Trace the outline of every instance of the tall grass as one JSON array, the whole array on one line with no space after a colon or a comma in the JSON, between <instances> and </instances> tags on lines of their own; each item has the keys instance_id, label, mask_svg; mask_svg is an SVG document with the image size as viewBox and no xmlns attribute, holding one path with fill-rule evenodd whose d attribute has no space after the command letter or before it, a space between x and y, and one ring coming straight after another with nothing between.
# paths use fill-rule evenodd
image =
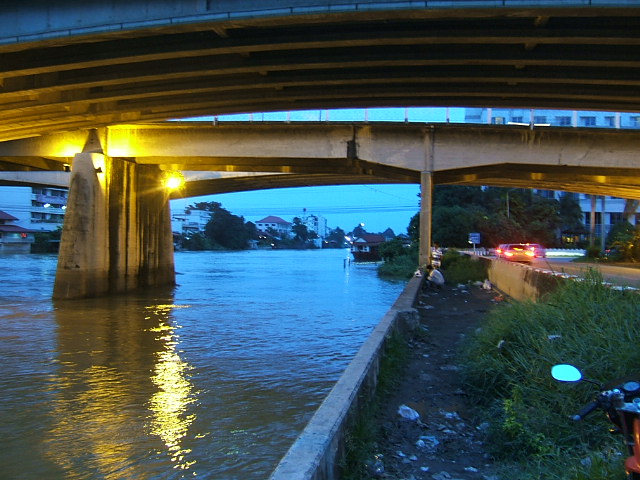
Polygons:
<instances>
[{"instance_id":1,"label":"tall grass","mask_svg":"<svg viewBox=\"0 0 640 480\"><path fill-rule=\"evenodd\" d=\"M454 249L450 249L443 255L441 268L444 274L446 283L450 285L458 285L456 284L478 281L483 281L488 277L487 272L487 263L481 261L478 257L462 254Z\"/></svg>"},{"instance_id":2,"label":"tall grass","mask_svg":"<svg viewBox=\"0 0 640 480\"><path fill-rule=\"evenodd\" d=\"M514 303L492 311L483 327L468 339L464 346L464 379L475 402L482 407L484 418L489 423L487 443L494 457L505 462L518 461L519 479L540 478L575 480L579 479L621 478L623 442L621 437L613 437L608 432L609 425L602 414L594 414L578 424L568 419L593 398L595 386L589 383L563 384L554 381L550 375L551 366L560 363L571 363L581 368L587 377L605 382L640 371L640 294L614 290L604 285L598 273L592 270L583 282L570 282L551 295L545 303Z\"/></svg>"}]
</instances>

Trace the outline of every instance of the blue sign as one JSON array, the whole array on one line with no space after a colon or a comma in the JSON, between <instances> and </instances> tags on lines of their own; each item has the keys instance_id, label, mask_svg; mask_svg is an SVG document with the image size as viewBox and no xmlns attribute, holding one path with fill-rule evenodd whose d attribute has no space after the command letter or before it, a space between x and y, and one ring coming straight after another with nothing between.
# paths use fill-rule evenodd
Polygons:
<instances>
[{"instance_id":1,"label":"blue sign","mask_svg":"<svg viewBox=\"0 0 640 480\"><path fill-rule=\"evenodd\" d=\"M480 233L469 233L469 243L475 244L479 244L480 242Z\"/></svg>"}]
</instances>

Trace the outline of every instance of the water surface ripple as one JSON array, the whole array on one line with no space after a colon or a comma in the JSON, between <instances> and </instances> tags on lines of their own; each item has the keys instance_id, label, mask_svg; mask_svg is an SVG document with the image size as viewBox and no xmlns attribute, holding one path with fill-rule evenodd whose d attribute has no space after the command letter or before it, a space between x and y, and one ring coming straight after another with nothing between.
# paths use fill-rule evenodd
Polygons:
<instances>
[{"instance_id":1,"label":"water surface ripple","mask_svg":"<svg viewBox=\"0 0 640 480\"><path fill-rule=\"evenodd\" d=\"M315 410L371 330L399 295L405 283L380 280L373 265L345 265L346 250L280 251L176 252L177 287L114 297L60 302L50 301L57 258L52 255L0 255L0 351L3 366L0 381L0 469L4 479L176 479L183 478L230 479L266 478Z\"/></svg>"}]
</instances>

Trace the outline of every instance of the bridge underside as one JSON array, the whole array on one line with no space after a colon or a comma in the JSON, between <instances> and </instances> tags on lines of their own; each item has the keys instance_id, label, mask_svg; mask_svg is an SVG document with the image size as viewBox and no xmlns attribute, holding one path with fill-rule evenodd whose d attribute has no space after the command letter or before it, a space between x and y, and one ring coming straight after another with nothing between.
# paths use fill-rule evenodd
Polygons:
<instances>
[{"instance_id":1,"label":"bridge underside","mask_svg":"<svg viewBox=\"0 0 640 480\"><path fill-rule=\"evenodd\" d=\"M92 295L172 282L172 261L161 258L171 250L159 183L164 170L210 172L215 179L194 179L182 195L195 195L255 188L350 183L420 183L422 190L421 261L426 259L430 250L430 191L436 183L535 187L638 198L638 142L631 134L574 136L522 131L470 133L422 127L417 132L393 127L388 131L349 126L336 130L308 130L291 138L291 128L282 129L271 144L251 136L255 123L230 142L224 129L211 144L212 130L180 142L181 136L156 132L147 137L126 125L232 113L365 107L432 106L543 108L640 112L640 7L503 7L453 8L400 8L392 1L389 10L340 11L276 15L194 21L146 27L155 22L141 22L128 30L110 17L111 25L36 35L0 41L0 170L71 171L73 198L87 198L68 207L76 229L64 226L61 284L55 286L61 297ZM105 183L94 163L103 157L108 172ZM79 271L87 288L72 291ZM29 6L17 4L12 9L28 16ZM299 152L297 146L306 142L313 154ZM237 145L253 147L246 152L233 152ZM217 2L192 2L205 9ZM98 225L89 221L102 211ZM153 190L153 202L142 198ZM150 212L161 209L164 213L156 218ZM208 152L193 152L204 145Z\"/></svg>"},{"instance_id":2,"label":"bridge underside","mask_svg":"<svg viewBox=\"0 0 640 480\"><path fill-rule=\"evenodd\" d=\"M393 9L287 15L237 20L199 21L172 26L126 30L106 29L98 34L43 36L39 40L0 44L0 141L50 133L128 123L243 112L384 106L481 106L628 111L640 111L640 7L551 7L439 8Z\"/></svg>"}]
</instances>

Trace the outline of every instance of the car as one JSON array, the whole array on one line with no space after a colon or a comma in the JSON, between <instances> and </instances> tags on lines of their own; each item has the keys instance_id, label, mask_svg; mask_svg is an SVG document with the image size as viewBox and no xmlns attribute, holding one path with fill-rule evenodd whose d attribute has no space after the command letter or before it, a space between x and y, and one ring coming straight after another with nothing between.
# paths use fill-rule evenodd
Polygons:
<instances>
[{"instance_id":1,"label":"car","mask_svg":"<svg viewBox=\"0 0 640 480\"><path fill-rule=\"evenodd\" d=\"M546 256L544 248L540 244L520 243L515 243L511 244L500 244L496 250L496 257L510 261L531 263L536 258L543 258Z\"/></svg>"},{"instance_id":2,"label":"car","mask_svg":"<svg viewBox=\"0 0 640 480\"><path fill-rule=\"evenodd\" d=\"M533 249L535 258L546 258L546 253L545 249L541 245L532 243L528 244L525 245L527 245L531 248Z\"/></svg>"}]
</instances>

